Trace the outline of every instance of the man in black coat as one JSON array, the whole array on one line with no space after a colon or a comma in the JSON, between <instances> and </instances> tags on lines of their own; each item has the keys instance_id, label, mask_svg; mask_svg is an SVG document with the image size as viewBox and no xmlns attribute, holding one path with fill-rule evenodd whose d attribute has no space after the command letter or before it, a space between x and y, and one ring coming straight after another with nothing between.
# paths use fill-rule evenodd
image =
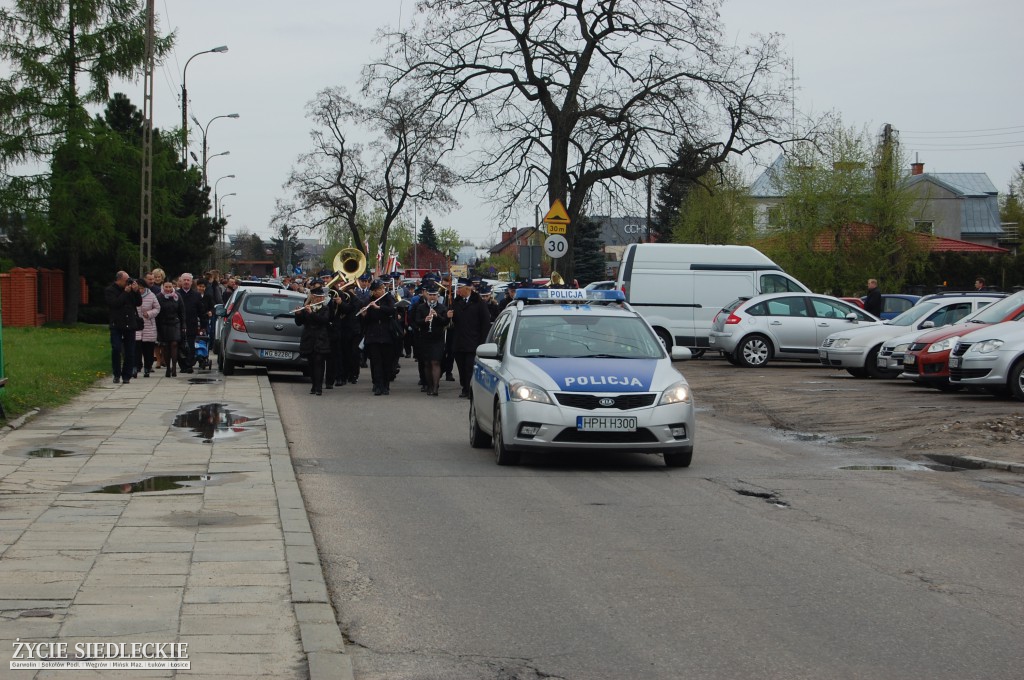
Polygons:
<instances>
[{"instance_id":1,"label":"man in black coat","mask_svg":"<svg viewBox=\"0 0 1024 680\"><path fill-rule=\"evenodd\" d=\"M195 340L198 334L200 320L199 316L202 299L202 295L193 287L193 276L189 273L184 273L179 276L179 283L180 287L177 292L183 303L185 314L185 335L182 339L182 346L179 355L179 366L182 373L193 373L194 353Z\"/></svg>"},{"instance_id":2,"label":"man in black coat","mask_svg":"<svg viewBox=\"0 0 1024 680\"><path fill-rule=\"evenodd\" d=\"M878 281L873 278L868 280L867 285L867 293L864 299L864 310L876 317L880 317L883 309L883 303L881 294L878 288Z\"/></svg>"},{"instance_id":3,"label":"man in black coat","mask_svg":"<svg viewBox=\"0 0 1024 680\"><path fill-rule=\"evenodd\" d=\"M448 316L452 323L453 347L462 390L459 398L469 398L476 348L484 342L490 329L491 319L487 306L476 291L472 287L472 282L467 278L459 278L456 295L448 312Z\"/></svg>"},{"instance_id":4,"label":"man in black coat","mask_svg":"<svg viewBox=\"0 0 1024 680\"><path fill-rule=\"evenodd\" d=\"M112 364L113 382L128 384L133 374L134 368L135 334L139 317L137 311L138 306L142 303L139 284L130 278L126 271L118 271L114 282L104 289L105 302L108 308Z\"/></svg>"}]
</instances>

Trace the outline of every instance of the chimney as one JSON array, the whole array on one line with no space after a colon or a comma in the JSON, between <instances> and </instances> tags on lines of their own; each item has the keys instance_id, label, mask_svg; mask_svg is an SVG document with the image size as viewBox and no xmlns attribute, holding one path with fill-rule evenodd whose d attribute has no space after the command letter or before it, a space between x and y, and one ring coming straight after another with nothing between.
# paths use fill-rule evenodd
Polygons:
<instances>
[{"instance_id":1,"label":"chimney","mask_svg":"<svg viewBox=\"0 0 1024 680\"><path fill-rule=\"evenodd\" d=\"M501 241L503 242L508 240L512 238L512 237L516 232L516 230L511 230L509 231L503 231Z\"/></svg>"},{"instance_id":2,"label":"chimney","mask_svg":"<svg viewBox=\"0 0 1024 680\"><path fill-rule=\"evenodd\" d=\"M924 163L919 161L911 164L911 175L919 175L924 174Z\"/></svg>"}]
</instances>

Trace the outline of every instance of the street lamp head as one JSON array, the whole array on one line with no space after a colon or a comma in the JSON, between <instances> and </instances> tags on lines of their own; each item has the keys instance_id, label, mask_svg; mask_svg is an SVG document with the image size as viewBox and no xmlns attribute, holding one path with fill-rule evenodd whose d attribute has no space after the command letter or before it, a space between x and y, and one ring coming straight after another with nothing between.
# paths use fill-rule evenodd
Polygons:
<instances>
[{"instance_id":1,"label":"street lamp head","mask_svg":"<svg viewBox=\"0 0 1024 680\"><path fill-rule=\"evenodd\" d=\"M236 113L231 113L233 114L227 114L226 117L236 119L240 117L240 114Z\"/></svg>"},{"instance_id":2,"label":"street lamp head","mask_svg":"<svg viewBox=\"0 0 1024 680\"><path fill-rule=\"evenodd\" d=\"M225 53L229 51L229 50L228 46L224 45L223 45L211 49L210 52L219 53Z\"/></svg>"}]
</instances>

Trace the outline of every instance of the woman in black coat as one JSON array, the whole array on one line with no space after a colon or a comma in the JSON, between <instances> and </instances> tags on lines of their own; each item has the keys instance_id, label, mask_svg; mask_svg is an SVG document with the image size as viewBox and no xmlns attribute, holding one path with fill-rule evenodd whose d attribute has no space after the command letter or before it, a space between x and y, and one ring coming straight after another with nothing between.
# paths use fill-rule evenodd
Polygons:
<instances>
[{"instance_id":1,"label":"woman in black coat","mask_svg":"<svg viewBox=\"0 0 1024 680\"><path fill-rule=\"evenodd\" d=\"M389 387L394 365L394 338L392 334L392 322L395 318L395 300L387 291L383 280L377 279L372 282L370 288L370 302L362 313L364 318L363 325L364 344L370 361L371 375L374 385L372 393L376 396L389 394Z\"/></svg>"},{"instance_id":2,"label":"woman in black coat","mask_svg":"<svg viewBox=\"0 0 1024 680\"><path fill-rule=\"evenodd\" d=\"M170 281L165 281L162 285L161 290L157 297L160 309L156 319L157 333L157 341L164 349L163 353L166 358L166 366L165 377L176 376L176 361L178 346L184 336L185 314L183 302Z\"/></svg>"},{"instance_id":3,"label":"woman in black coat","mask_svg":"<svg viewBox=\"0 0 1024 680\"><path fill-rule=\"evenodd\" d=\"M331 301L314 308L314 305L324 302L324 291L322 285L312 288L303 308L295 313L295 323L303 328L299 346L300 355L306 357L310 365L312 380L310 394L321 395L328 357L331 349L329 327L331 320Z\"/></svg>"},{"instance_id":4,"label":"woman in black coat","mask_svg":"<svg viewBox=\"0 0 1024 680\"><path fill-rule=\"evenodd\" d=\"M425 289L424 296L413 309L411 314L417 340L416 355L421 368L420 374L424 381L424 392L437 397L441 373L441 363L445 349L445 330L449 323L446 306L438 301L438 291L436 286Z\"/></svg>"}]
</instances>

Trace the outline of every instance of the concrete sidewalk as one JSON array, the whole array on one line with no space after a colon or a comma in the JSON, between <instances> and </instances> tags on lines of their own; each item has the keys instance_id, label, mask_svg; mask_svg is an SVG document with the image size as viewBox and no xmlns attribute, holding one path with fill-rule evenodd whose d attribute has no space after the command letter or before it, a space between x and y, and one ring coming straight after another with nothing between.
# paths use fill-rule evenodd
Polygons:
<instances>
[{"instance_id":1,"label":"concrete sidewalk","mask_svg":"<svg viewBox=\"0 0 1024 680\"><path fill-rule=\"evenodd\" d=\"M215 372L163 378L161 373L117 386L105 379L66 406L38 416L0 438L0 678L68 678L66 670L10 670L16 640L68 643L68 658L75 658L76 643L186 643L190 670L92 671L90 677L190 677L352 678L352 670L330 602L272 390L266 376L234 376L227 380ZM171 476L185 476L184 486L164 490Z\"/></svg>"}]
</instances>

